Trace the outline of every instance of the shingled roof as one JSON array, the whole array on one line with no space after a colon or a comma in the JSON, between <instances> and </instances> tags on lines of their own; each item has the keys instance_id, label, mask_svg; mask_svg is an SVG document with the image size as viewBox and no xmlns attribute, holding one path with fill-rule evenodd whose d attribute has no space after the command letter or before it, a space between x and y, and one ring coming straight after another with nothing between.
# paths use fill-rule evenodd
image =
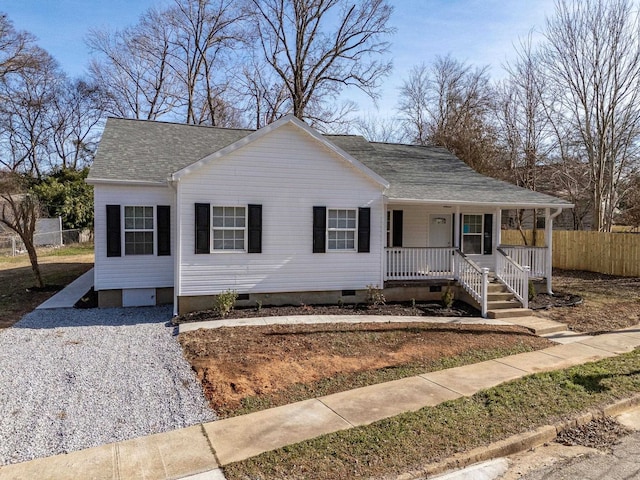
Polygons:
<instances>
[{"instance_id":1,"label":"shingled roof","mask_svg":"<svg viewBox=\"0 0 640 480\"><path fill-rule=\"evenodd\" d=\"M370 142L360 136L325 135L325 138L388 181L391 185L385 193L388 199L450 204L461 203L507 205L525 207L572 207L569 203L561 199L529 190L479 174L444 148ZM230 129L148 121L109 118L88 179L93 184L101 181L166 183L170 175L225 147L251 134L254 130Z\"/></svg>"}]
</instances>

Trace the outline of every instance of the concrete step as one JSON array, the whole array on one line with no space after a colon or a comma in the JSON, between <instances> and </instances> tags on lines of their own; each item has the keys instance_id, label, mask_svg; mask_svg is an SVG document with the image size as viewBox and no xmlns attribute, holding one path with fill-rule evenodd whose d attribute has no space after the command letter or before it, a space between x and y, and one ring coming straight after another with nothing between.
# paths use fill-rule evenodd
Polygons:
<instances>
[{"instance_id":1,"label":"concrete step","mask_svg":"<svg viewBox=\"0 0 640 480\"><path fill-rule=\"evenodd\" d=\"M494 319L501 319L532 316L533 312L529 309L519 308L508 308L504 309L488 310L487 313L487 317Z\"/></svg>"},{"instance_id":2,"label":"concrete step","mask_svg":"<svg viewBox=\"0 0 640 480\"><path fill-rule=\"evenodd\" d=\"M513 299L514 295L510 292L501 292L499 293L488 293L487 298L488 302L501 301L508 301Z\"/></svg>"},{"instance_id":3,"label":"concrete step","mask_svg":"<svg viewBox=\"0 0 640 480\"><path fill-rule=\"evenodd\" d=\"M519 309L523 306L518 301L514 300L502 300L500 301L487 301L487 309L490 310L515 309Z\"/></svg>"},{"instance_id":4,"label":"concrete step","mask_svg":"<svg viewBox=\"0 0 640 480\"><path fill-rule=\"evenodd\" d=\"M507 288L504 284L500 283L489 283L488 286L488 293L501 293L508 292Z\"/></svg>"},{"instance_id":5,"label":"concrete step","mask_svg":"<svg viewBox=\"0 0 640 480\"><path fill-rule=\"evenodd\" d=\"M565 324L539 317L534 316L530 313L528 316L524 316L507 319L506 321L513 324L522 326L528 329L537 335L541 336L546 335L556 334L567 331L567 326Z\"/></svg>"}]
</instances>

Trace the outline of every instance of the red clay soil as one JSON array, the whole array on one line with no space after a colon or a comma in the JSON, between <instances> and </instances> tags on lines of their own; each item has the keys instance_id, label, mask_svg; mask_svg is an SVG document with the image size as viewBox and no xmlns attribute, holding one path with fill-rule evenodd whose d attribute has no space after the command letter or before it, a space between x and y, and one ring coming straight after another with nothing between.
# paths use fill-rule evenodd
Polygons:
<instances>
[{"instance_id":1,"label":"red clay soil","mask_svg":"<svg viewBox=\"0 0 640 480\"><path fill-rule=\"evenodd\" d=\"M441 359L458 355L468 355L473 351L505 350L519 347L523 350L533 350L547 347L551 342L534 336L523 328L508 326L486 326L478 325L371 323L354 324L275 325L271 326L222 328L208 330L202 329L181 334L179 339L187 359L192 365L202 383L205 394L213 409L219 412L234 411L246 397L273 395L296 384L311 384L331 377L365 371L372 372L400 366L423 367L423 371L428 371L429 366Z\"/></svg>"}]
</instances>

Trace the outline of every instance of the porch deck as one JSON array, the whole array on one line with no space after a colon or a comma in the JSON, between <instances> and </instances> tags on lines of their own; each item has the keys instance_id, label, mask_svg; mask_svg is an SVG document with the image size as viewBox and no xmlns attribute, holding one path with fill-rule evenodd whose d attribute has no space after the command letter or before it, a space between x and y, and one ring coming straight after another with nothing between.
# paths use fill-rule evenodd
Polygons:
<instances>
[{"instance_id":1,"label":"porch deck","mask_svg":"<svg viewBox=\"0 0 640 480\"><path fill-rule=\"evenodd\" d=\"M417 248L395 247L385 249L385 270L384 275L385 285L415 287L419 285L429 286L436 282L455 280L479 305L483 316L486 316L488 307L490 275L526 309L528 305L529 281L532 277L544 277L549 280L551 274L547 248L539 247L500 246L496 250L495 258L492 263L493 269L479 266L456 248L451 247L429 248Z\"/></svg>"}]
</instances>

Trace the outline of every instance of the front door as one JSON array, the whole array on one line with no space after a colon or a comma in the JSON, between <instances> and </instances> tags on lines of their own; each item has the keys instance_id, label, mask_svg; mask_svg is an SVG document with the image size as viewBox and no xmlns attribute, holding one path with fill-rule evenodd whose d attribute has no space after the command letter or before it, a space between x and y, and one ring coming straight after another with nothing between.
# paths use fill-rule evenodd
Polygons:
<instances>
[{"instance_id":1,"label":"front door","mask_svg":"<svg viewBox=\"0 0 640 480\"><path fill-rule=\"evenodd\" d=\"M452 234L453 230L452 225L452 214L430 214L429 219L428 246L433 248L442 247L451 247L452 243Z\"/></svg>"}]
</instances>

